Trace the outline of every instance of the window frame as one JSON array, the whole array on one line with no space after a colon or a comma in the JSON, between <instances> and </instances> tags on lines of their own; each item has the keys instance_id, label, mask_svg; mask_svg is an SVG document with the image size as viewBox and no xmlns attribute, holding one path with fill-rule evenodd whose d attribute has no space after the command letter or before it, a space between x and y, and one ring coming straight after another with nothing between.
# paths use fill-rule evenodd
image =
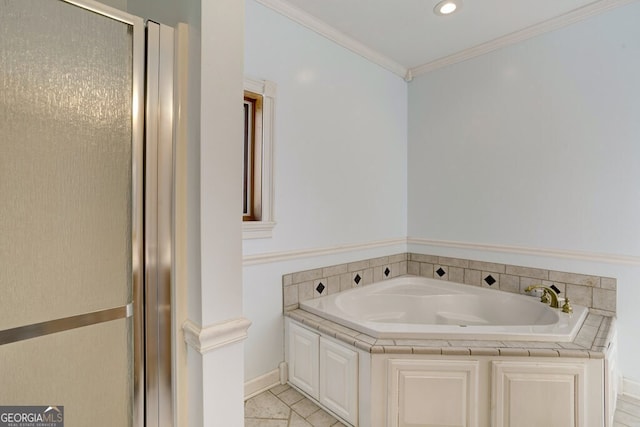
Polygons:
<instances>
[{"instance_id":1,"label":"window frame","mask_svg":"<svg viewBox=\"0 0 640 427\"><path fill-rule=\"evenodd\" d=\"M268 238L272 237L272 231L276 224L273 217L273 133L274 111L276 87L275 83L263 80L257 80L245 77L244 82L245 100L247 97L245 92L250 92L249 99L257 99L254 105L256 112L253 125L254 137L253 176L249 177L253 183L254 191L256 192L253 203L253 211L246 219L243 211L243 239Z\"/></svg>"}]
</instances>

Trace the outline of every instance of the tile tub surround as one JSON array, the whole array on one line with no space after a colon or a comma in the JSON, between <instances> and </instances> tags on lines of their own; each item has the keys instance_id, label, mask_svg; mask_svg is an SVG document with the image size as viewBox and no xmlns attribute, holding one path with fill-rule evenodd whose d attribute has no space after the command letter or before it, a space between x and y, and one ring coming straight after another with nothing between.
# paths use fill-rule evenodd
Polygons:
<instances>
[{"instance_id":1,"label":"tile tub surround","mask_svg":"<svg viewBox=\"0 0 640 427\"><path fill-rule=\"evenodd\" d=\"M379 339L341 325L300 309L285 312L286 316L322 333L369 353L442 355L469 356L542 357L561 357L603 359L608 348L613 338L615 329L615 318L592 313L590 312L573 342L562 343L552 342L520 341L452 340L388 339Z\"/></svg>"},{"instance_id":2,"label":"tile tub surround","mask_svg":"<svg viewBox=\"0 0 640 427\"><path fill-rule=\"evenodd\" d=\"M410 253L403 253L394 255L364 260L287 274L283 276L283 303L284 311L297 310L299 302L356 287L407 274L467 284L516 293L524 293L525 288L533 284L540 284L556 289L561 297L568 297L572 303L589 307L591 313L606 316L616 316L617 279L558 271L440 256Z\"/></svg>"}]
</instances>

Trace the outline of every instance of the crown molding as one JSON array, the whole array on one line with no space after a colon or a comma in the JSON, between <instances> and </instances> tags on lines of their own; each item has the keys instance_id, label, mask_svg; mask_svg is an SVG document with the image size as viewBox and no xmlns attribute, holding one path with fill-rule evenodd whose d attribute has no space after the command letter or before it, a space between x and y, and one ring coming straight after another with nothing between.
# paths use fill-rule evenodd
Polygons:
<instances>
[{"instance_id":1,"label":"crown molding","mask_svg":"<svg viewBox=\"0 0 640 427\"><path fill-rule=\"evenodd\" d=\"M408 77L408 69L402 65L388 57L372 49L315 17L295 7L283 0L255 0L259 3L267 7L301 25L315 32L341 46L361 56L404 79Z\"/></svg>"},{"instance_id":2,"label":"crown molding","mask_svg":"<svg viewBox=\"0 0 640 427\"><path fill-rule=\"evenodd\" d=\"M246 339L248 335L247 331L251 323L247 318L241 317L212 325L202 328L191 320L187 320L183 325L184 339L186 343L201 354L207 353L211 351Z\"/></svg>"},{"instance_id":3,"label":"crown molding","mask_svg":"<svg viewBox=\"0 0 640 427\"><path fill-rule=\"evenodd\" d=\"M413 68L409 69L407 75L415 77L453 64L477 57L499 49L570 25L607 11L633 2L638 0L599 0L585 6L523 29L464 50L459 52L427 63Z\"/></svg>"},{"instance_id":4,"label":"crown molding","mask_svg":"<svg viewBox=\"0 0 640 427\"><path fill-rule=\"evenodd\" d=\"M491 244L483 244L466 242L437 240L410 237L406 240L408 245L451 248L467 250L474 250L515 254L529 255L552 258L559 258L602 263L636 266L640 266L640 257L636 256L608 254L556 249L515 246ZM411 252L411 248L408 248L408 252Z\"/></svg>"}]
</instances>

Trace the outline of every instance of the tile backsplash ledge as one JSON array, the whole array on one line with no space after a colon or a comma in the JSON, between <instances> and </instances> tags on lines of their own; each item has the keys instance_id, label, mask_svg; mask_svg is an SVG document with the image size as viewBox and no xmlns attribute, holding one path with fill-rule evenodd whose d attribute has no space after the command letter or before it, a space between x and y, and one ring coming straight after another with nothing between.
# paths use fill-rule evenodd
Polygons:
<instances>
[{"instance_id":1,"label":"tile backsplash ledge","mask_svg":"<svg viewBox=\"0 0 640 427\"><path fill-rule=\"evenodd\" d=\"M283 306L285 311L296 309L299 302L388 279L408 274L523 294L526 287L533 284L542 284L559 291L559 296L569 298L572 303L589 307L591 312L607 316L616 316L616 304L617 281L613 278L586 275L573 273L464 259L412 253L398 254L292 273L283 276Z\"/></svg>"}]
</instances>

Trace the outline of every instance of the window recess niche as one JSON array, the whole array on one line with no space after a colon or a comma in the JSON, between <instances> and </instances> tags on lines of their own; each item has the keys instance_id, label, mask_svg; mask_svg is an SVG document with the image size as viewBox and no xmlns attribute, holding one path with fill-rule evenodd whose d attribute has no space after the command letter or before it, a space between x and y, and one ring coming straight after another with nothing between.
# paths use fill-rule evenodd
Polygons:
<instances>
[{"instance_id":1,"label":"window recess niche","mask_svg":"<svg viewBox=\"0 0 640 427\"><path fill-rule=\"evenodd\" d=\"M244 102L245 126L243 182L243 239L271 238L275 223L273 216L273 157L274 111L276 91L276 84L272 82L245 77L244 82Z\"/></svg>"}]
</instances>

